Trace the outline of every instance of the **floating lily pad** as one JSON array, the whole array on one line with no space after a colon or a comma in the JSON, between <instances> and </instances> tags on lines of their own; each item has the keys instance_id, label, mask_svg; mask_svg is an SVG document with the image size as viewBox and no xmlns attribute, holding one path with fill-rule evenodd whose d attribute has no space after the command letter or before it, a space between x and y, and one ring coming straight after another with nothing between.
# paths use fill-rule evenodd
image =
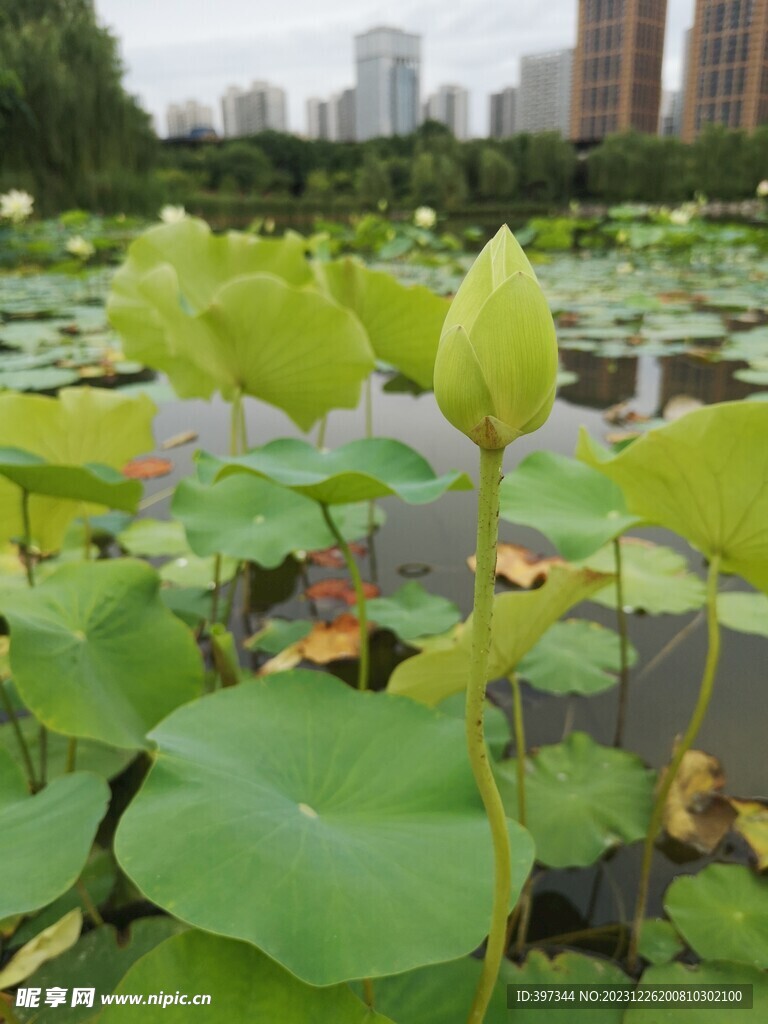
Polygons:
<instances>
[{"instance_id":1,"label":"floating lily pad","mask_svg":"<svg viewBox=\"0 0 768 1024\"><path fill-rule=\"evenodd\" d=\"M572 693L586 696L600 693L616 685L621 668L620 641L617 633L596 623L583 620L569 619L552 625L534 647L521 661L518 668L519 674L535 689L549 693L564 694ZM637 651L629 644L628 652L630 665L636 661Z\"/></svg>"},{"instance_id":2,"label":"floating lily pad","mask_svg":"<svg viewBox=\"0 0 768 1024\"><path fill-rule=\"evenodd\" d=\"M736 961L765 969L768 965L768 879L757 876L748 868L740 865L711 864L696 875L676 878L669 887L664 898L665 910L685 940L702 959Z\"/></svg>"},{"instance_id":3,"label":"floating lily pad","mask_svg":"<svg viewBox=\"0 0 768 1024\"><path fill-rule=\"evenodd\" d=\"M551 867L589 866L614 847L641 839L647 830L652 806L654 778L637 756L596 744L586 733L574 732L561 744L541 747L526 760L527 827L535 839L537 860ZM518 816L516 758L500 765L498 773L499 784L507 813L514 818Z\"/></svg>"},{"instance_id":4,"label":"floating lily pad","mask_svg":"<svg viewBox=\"0 0 768 1024\"><path fill-rule=\"evenodd\" d=\"M461 617L458 607L452 602L437 595L429 594L417 581L411 581L404 584L389 598L375 598L367 601L367 611L369 619L382 627L389 629L402 639L406 641L423 636L439 634L445 632L457 623Z\"/></svg>"},{"instance_id":5,"label":"floating lily pad","mask_svg":"<svg viewBox=\"0 0 768 1024\"><path fill-rule=\"evenodd\" d=\"M550 539L566 559L584 559L622 533L640 523L640 519L630 513L620 488L600 473L577 460L549 452L536 452L523 460L517 468L502 481L500 495L500 515L506 520L535 528Z\"/></svg>"},{"instance_id":6,"label":"floating lily pad","mask_svg":"<svg viewBox=\"0 0 768 1024\"><path fill-rule=\"evenodd\" d=\"M634 538L623 538L621 544L624 608L654 614L680 614L703 607L706 597L705 583L697 576L687 571L688 563L684 557L670 548ZM615 569L615 557L613 549L610 545L585 559L583 564L597 571L609 572ZM617 603L616 584L610 584L590 599L608 608L615 608Z\"/></svg>"},{"instance_id":7,"label":"floating lily pad","mask_svg":"<svg viewBox=\"0 0 768 1024\"><path fill-rule=\"evenodd\" d=\"M202 1024L219 1024L223 1021L266 1021L286 1024L394 1024L386 1017L371 1010L345 985L322 988L312 988L290 974L250 945L198 931L189 931L165 941L135 963L115 990L117 994L168 991L169 979L182 990L210 995L211 1004L194 1006L194 1017ZM190 1006L172 1004L142 1007L141 1018L148 1024L189 1024ZM129 1005L112 1005L105 1009L99 1020L107 1024L135 1020L135 1009Z\"/></svg>"},{"instance_id":8,"label":"floating lily pad","mask_svg":"<svg viewBox=\"0 0 768 1024\"><path fill-rule=\"evenodd\" d=\"M743 963L717 961L701 963L695 967L679 963L673 963L650 967L644 973L640 982L640 992L645 985L659 985L692 986L709 985L721 990L728 986L752 985L753 1009L739 1011L733 1008L738 1004L725 1001L712 1008L704 1007L699 1000L684 1006L678 1004L667 1006L655 1002L646 1008L634 1007L627 1010L622 1024L733 1024L737 1021L761 1022L768 1018L768 976L762 971Z\"/></svg>"},{"instance_id":9,"label":"floating lily pad","mask_svg":"<svg viewBox=\"0 0 768 1024\"><path fill-rule=\"evenodd\" d=\"M492 857L488 827L465 756L462 723L408 701L356 691L319 672L294 671L243 684L177 710L150 736L158 745L157 759L140 793L124 815L116 836L116 854L122 867L147 897L195 926L251 942L302 979L318 986L355 978L376 977L458 957L474 949L486 934L491 899ZM514 864L513 887L516 897L531 864L532 845L524 830L510 823ZM201 857L209 877L218 879L214 896L198 884ZM198 855L192 862L185 854L193 834Z\"/></svg>"},{"instance_id":10,"label":"floating lily pad","mask_svg":"<svg viewBox=\"0 0 768 1024\"><path fill-rule=\"evenodd\" d=\"M14 592L7 602L0 591L0 609L11 629L11 667L15 683L26 704L43 723L55 732L95 739L119 747L132 748L146 746L146 732L174 708L200 694L202 682L202 662L192 634L159 600L159 577L147 564L126 560L67 565L34 589ZM57 665L56 687L50 685L51 664Z\"/></svg>"},{"instance_id":11,"label":"floating lily pad","mask_svg":"<svg viewBox=\"0 0 768 1024\"><path fill-rule=\"evenodd\" d=\"M643 923L639 948L640 955L651 964L664 964L675 958L685 947L677 931L670 922L659 919L645 920Z\"/></svg>"},{"instance_id":12,"label":"floating lily pad","mask_svg":"<svg viewBox=\"0 0 768 1024\"><path fill-rule=\"evenodd\" d=\"M719 620L722 625L739 632L768 637L768 595L757 593L723 593L718 595L717 607Z\"/></svg>"},{"instance_id":13,"label":"floating lily pad","mask_svg":"<svg viewBox=\"0 0 768 1024\"><path fill-rule=\"evenodd\" d=\"M613 457L596 445L582 429L576 455L615 481L623 488L630 510L651 523L669 528L678 533L708 557L721 556L723 571L741 575L759 589L768 591L768 447L763 442L768 433L768 407L760 403L733 402L710 406L690 413L665 427L651 431Z\"/></svg>"},{"instance_id":14,"label":"floating lily pad","mask_svg":"<svg viewBox=\"0 0 768 1024\"><path fill-rule=\"evenodd\" d=\"M107 808L109 792L106 782L89 773L75 772L53 781L35 796L30 796L23 773L4 750L0 750L0 872L4 881L0 893L0 918L33 911L51 902L72 886L85 864L97 827Z\"/></svg>"},{"instance_id":15,"label":"floating lily pad","mask_svg":"<svg viewBox=\"0 0 768 1024\"><path fill-rule=\"evenodd\" d=\"M303 440L286 438L274 441L241 457L223 460L218 472L219 478L235 473L245 471L262 476L322 503L331 505L365 501L395 495L410 504L422 504L434 501L447 491L472 489L472 482L466 474L455 471L437 477L427 461L413 449L398 441L384 438L359 439L331 451L319 450Z\"/></svg>"},{"instance_id":16,"label":"floating lily pad","mask_svg":"<svg viewBox=\"0 0 768 1024\"><path fill-rule=\"evenodd\" d=\"M0 371L0 390L5 389L22 392L53 391L70 385L79 380L79 375L76 371L54 367L41 367L29 369Z\"/></svg>"}]
</instances>

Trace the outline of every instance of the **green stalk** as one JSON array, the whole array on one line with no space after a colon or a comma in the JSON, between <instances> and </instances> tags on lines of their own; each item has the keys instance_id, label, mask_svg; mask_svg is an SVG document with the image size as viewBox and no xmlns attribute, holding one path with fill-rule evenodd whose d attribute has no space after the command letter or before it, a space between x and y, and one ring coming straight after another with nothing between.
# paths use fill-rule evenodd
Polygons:
<instances>
[{"instance_id":1,"label":"green stalk","mask_svg":"<svg viewBox=\"0 0 768 1024\"><path fill-rule=\"evenodd\" d=\"M29 501L30 495L27 490L22 489L21 496L21 505L23 528L24 561L28 583L30 587L34 587L35 583L31 550L32 544L31 525L29 507Z\"/></svg>"},{"instance_id":2,"label":"green stalk","mask_svg":"<svg viewBox=\"0 0 768 1024\"><path fill-rule=\"evenodd\" d=\"M84 560L89 561L91 557L92 533L90 522L86 514L82 516L84 535Z\"/></svg>"},{"instance_id":3,"label":"green stalk","mask_svg":"<svg viewBox=\"0 0 768 1024\"><path fill-rule=\"evenodd\" d=\"M358 690L367 690L369 683L369 653L366 602L359 570L351 551L330 513L328 506L321 503L321 510L327 524L336 541L337 546L341 552L353 583L356 596L357 615L359 626L360 648L360 655L358 677Z\"/></svg>"},{"instance_id":4,"label":"green stalk","mask_svg":"<svg viewBox=\"0 0 768 1024\"><path fill-rule=\"evenodd\" d=\"M318 430L318 434L316 444L317 449L322 450L325 446L325 442L328 418L327 414L321 418Z\"/></svg>"},{"instance_id":5,"label":"green stalk","mask_svg":"<svg viewBox=\"0 0 768 1024\"><path fill-rule=\"evenodd\" d=\"M239 388L235 392L232 400L230 420L230 455L235 457L239 452L239 440L242 429L241 419L242 413L242 394Z\"/></svg>"},{"instance_id":6,"label":"green stalk","mask_svg":"<svg viewBox=\"0 0 768 1024\"><path fill-rule=\"evenodd\" d=\"M628 966L630 971L635 971L638 963L638 952L648 895L649 883L655 841L661 827L667 799L685 755L691 748L705 717L711 699L720 653L720 634L717 613L717 595L721 557L715 554L710 561L707 583L707 601L708 647L705 665L696 705L685 733L677 748L658 788L647 834L645 839L638 894L632 927L632 933L628 954Z\"/></svg>"},{"instance_id":7,"label":"green stalk","mask_svg":"<svg viewBox=\"0 0 768 1024\"><path fill-rule=\"evenodd\" d=\"M214 560L214 587L212 600L211 617L211 623L214 624L218 621L218 615L221 587L221 571L222 557L220 553L216 553Z\"/></svg>"},{"instance_id":8,"label":"green stalk","mask_svg":"<svg viewBox=\"0 0 768 1024\"><path fill-rule=\"evenodd\" d=\"M14 708L9 695L1 679L0 682L0 700L17 739L27 775L30 790L34 793L38 790L34 767L30 751L22 731Z\"/></svg>"},{"instance_id":9,"label":"green stalk","mask_svg":"<svg viewBox=\"0 0 768 1024\"><path fill-rule=\"evenodd\" d=\"M246 564L245 562L238 562L235 574L230 584L225 607L223 622L224 626L228 629L232 614L235 596L241 574Z\"/></svg>"},{"instance_id":10,"label":"green stalk","mask_svg":"<svg viewBox=\"0 0 768 1024\"><path fill-rule=\"evenodd\" d=\"M373 982L368 978L363 979L364 999L365 1003L372 1011L375 1004Z\"/></svg>"},{"instance_id":11,"label":"green stalk","mask_svg":"<svg viewBox=\"0 0 768 1024\"><path fill-rule=\"evenodd\" d=\"M518 821L524 828L527 824L525 777L525 767L526 745L522 704L519 681L516 673L511 676L511 682L513 694L513 716L516 752L517 774Z\"/></svg>"},{"instance_id":12,"label":"green stalk","mask_svg":"<svg viewBox=\"0 0 768 1024\"><path fill-rule=\"evenodd\" d=\"M629 691L629 669L627 617L624 607L623 578L621 548L620 540L617 536L613 541L615 563L617 602L617 622L620 641L620 680L618 713L613 745L618 748L622 746L628 705Z\"/></svg>"},{"instance_id":13,"label":"green stalk","mask_svg":"<svg viewBox=\"0 0 768 1024\"><path fill-rule=\"evenodd\" d=\"M48 736L47 731L44 725L40 725L39 736L40 770L40 776L39 780L40 788L43 788L47 782L48 743Z\"/></svg>"},{"instance_id":14,"label":"green stalk","mask_svg":"<svg viewBox=\"0 0 768 1024\"><path fill-rule=\"evenodd\" d=\"M466 698L466 731L469 760L489 820L494 850L494 890L491 923L482 973L468 1019L468 1024L482 1024L496 983L507 941L507 918L511 893L511 854L506 815L490 765L484 733L483 720L492 624L498 530L499 496L503 450L480 449L480 483L478 497L477 556L475 580L470 670Z\"/></svg>"},{"instance_id":15,"label":"green stalk","mask_svg":"<svg viewBox=\"0 0 768 1024\"><path fill-rule=\"evenodd\" d=\"M76 769L77 743L77 737L70 737L68 743L66 763L66 773L73 773Z\"/></svg>"},{"instance_id":16,"label":"green stalk","mask_svg":"<svg viewBox=\"0 0 768 1024\"><path fill-rule=\"evenodd\" d=\"M102 927L104 924L104 920L81 879L77 879L76 888L86 911L96 927Z\"/></svg>"}]
</instances>

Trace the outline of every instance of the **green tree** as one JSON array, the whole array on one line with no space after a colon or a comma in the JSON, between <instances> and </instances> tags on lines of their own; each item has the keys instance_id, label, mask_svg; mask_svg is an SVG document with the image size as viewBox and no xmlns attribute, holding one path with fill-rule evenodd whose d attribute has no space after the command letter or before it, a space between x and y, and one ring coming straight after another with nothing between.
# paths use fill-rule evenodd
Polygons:
<instances>
[{"instance_id":1,"label":"green tree","mask_svg":"<svg viewBox=\"0 0 768 1024\"><path fill-rule=\"evenodd\" d=\"M392 196L392 188L387 164L375 156L373 152L368 152L357 175L356 190L358 198L365 204L373 205L382 200L389 202Z\"/></svg>"},{"instance_id":2,"label":"green tree","mask_svg":"<svg viewBox=\"0 0 768 1024\"><path fill-rule=\"evenodd\" d=\"M556 132L547 132L529 136L526 149L525 174L525 184L528 197L556 201L566 201L571 194L573 179L576 166L576 154L573 146Z\"/></svg>"},{"instance_id":3,"label":"green tree","mask_svg":"<svg viewBox=\"0 0 768 1024\"><path fill-rule=\"evenodd\" d=\"M489 146L484 146L480 152L478 173L478 194L483 199L495 200L508 199L514 195L517 183L517 171L515 165L499 151Z\"/></svg>"}]
</instances>

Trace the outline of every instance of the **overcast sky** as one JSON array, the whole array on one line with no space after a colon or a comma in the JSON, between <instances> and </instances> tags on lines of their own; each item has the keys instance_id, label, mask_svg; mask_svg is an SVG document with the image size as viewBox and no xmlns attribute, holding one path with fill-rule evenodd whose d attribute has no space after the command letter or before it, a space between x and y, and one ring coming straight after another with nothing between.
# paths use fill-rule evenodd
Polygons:
<instances>
[{"instance_id":1,"label":"overcast sky","mask_svg":"<svg viewBox=\"0 0 768 1024\"><path fill-rule=\"evenodd\" d=\"M488 132L488 94L518 82L520 55L574 46L577 0L456 0L357 0L353 3L328 0L136 0L94 0L98 17L120 40L128 88L153 115L160 135L166 134L165 111L168 103L192 99L212 105L216 122L220 124L220 97L229 84L244 86L260 78L287 89L290 131L306 132L305 100L310 96L324 96L354 83L353 35L381 23L422 35L422 100L440 84L457 83L469 89L471 133L482 137ZM694 0L669 0L663 87L677 90L681 76L683 32L692 23Z\"/></svg>"}]
</instances>

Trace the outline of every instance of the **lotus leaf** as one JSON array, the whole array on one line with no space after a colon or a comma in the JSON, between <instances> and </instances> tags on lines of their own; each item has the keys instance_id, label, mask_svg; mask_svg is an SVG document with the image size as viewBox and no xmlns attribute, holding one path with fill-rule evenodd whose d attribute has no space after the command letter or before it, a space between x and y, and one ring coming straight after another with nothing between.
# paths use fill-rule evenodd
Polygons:
<instances>
[{"instance_id":1,"label":"lotus leaf","mask_svg":"<svg viewBox=\"0 0 768 1024\"><path fill-rule=\"evenodd\" d=\"M721 989L727 986L752 986L753 1006L749 1011L735 1012L734 1005L726 1001L711 1009L702 1007L701 1002L694 1002L689 1007L678 1004L668 1007L654 1003L653 1008L633 1007L627 1011L622 1024L731 1024L742 1019L756 1024L768 1018L768 979L765 972L745 964L725 961L711 961L692 966L680 963L673 963L650 967L643 974L640 984L640 991L646 985L673 985L677 986L710 985Z\"/></svg>"},{"instance_id":2,"label":"lotus leaf","mask_svg":"<svg viewBox=\"0 0 768 1024\"><path fill-rule=\"evenodd\" d=\"M625 608L652 614L680 614L703 607L706 595L705 585L701 578L688 571L688 564L684 556L670 548L635 538L621 538L623 601ZM615 555L612 546L607 546L584 560L583 564L597 571L610 572L615 565ZM593 596L592 601L614 610L617 602L616 588L614 583Z\"/></svg>"},{"instance_id":3,"label":"lotus leaf","mask_svg":"<svg viewBox=\"0 0 768 1024\"><path fill-rule=\"evenodd\" d=\"M768 595L756 593L723 593L718 596L718 615L721 625L739 632L768 637Z\"/></svg>"},{"instance_id":4,"label":"lotus leaf","mask_svg":"<svg viewBox=\"0 0 768 1024\"><path fill-rule=\"evenodd\" d=\"M117 470L105 465L87 463L81 466L68 466L52 463L42 457L18 448L0 447L0 475L29 493L80 501L135 512L142 493L142 487L138 482L125 479Z\"/></svg>"},{"instance_id":5,"label":"lotus leaf","mask_svg":"<svg viewBox=\"0 0 768 1024\"><path fill-rule=\"evenodd\" d=\"M375 598L367 602L367 611L369 619L382 627L389 629L405 641L423 636L443 633L456 624L461 618L458 607L452 602L437 595L429 594L417 581L411 581L404 584L389 598Z\"/></svg>"},{"instance_id":6,"label":"lotus leaf","mask_svg":"<svg viewBox=\"0 0 768 1024\"><path fill-rule=\"evenodd\" d=\"M519 664L519 674L535 689L549 693L589 695L601 693L617 684L621 665L619 634L596 623L583 620L570 619L554 623ZM637 653L630 644L628 651L630 665L636 661Z\"/></svg>"}]
</instances>

